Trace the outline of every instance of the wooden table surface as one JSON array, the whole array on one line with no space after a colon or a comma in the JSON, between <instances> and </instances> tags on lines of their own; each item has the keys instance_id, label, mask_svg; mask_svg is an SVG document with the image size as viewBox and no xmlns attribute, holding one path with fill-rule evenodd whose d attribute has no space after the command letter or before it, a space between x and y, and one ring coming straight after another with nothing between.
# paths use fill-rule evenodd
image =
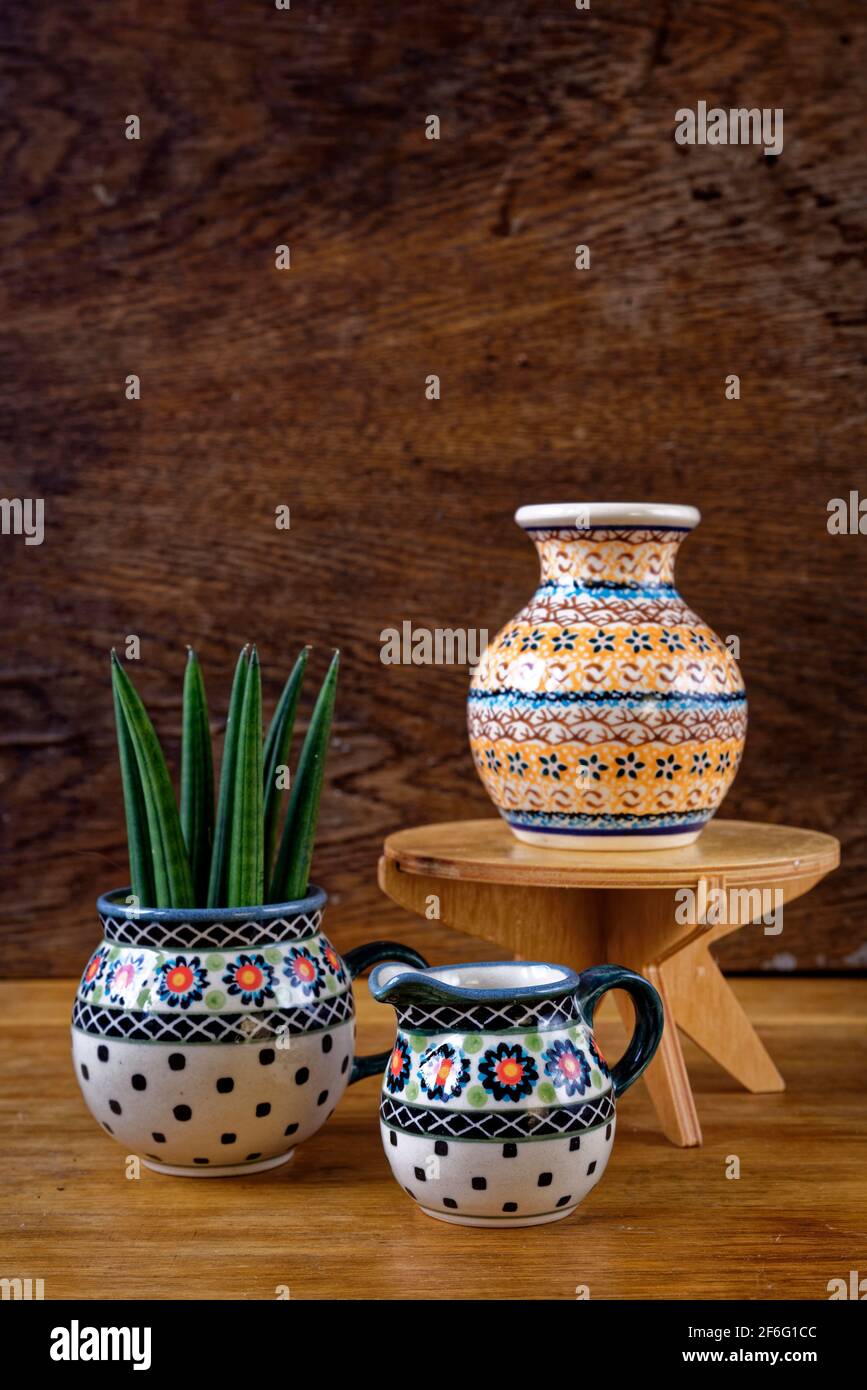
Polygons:
<instances>
[{"instance_id":1,"label":"wooden table surface","mask_svg":"<svg viewBox=\"0 0 867 1390\"><path fill-rule=\"evenodd\" d=\"M64 981L0 982L0 1071L4 1165L0 1211L1 1276L43 1278L46 1298L272 1299L283 1285L293 1298L573 1299L578 1286L588 1285L591 1298L827 1299L827 1280L867 1269L867 1177L864 1167L867 981L760 978L732 981L737 994L787 1075L785 1094L749 1096L687 1043L690 1072L701 1098L705 1147L679 1151L663 1140L642 1084L621 1102L614 1153L606 1175L575 1216L556 1225L508 1232L462 1229L425 1218L393 1182L381 1151L376 1119L377 1081L370 1079L349 1090L326 1128L299 1150L291 1165L271 1173L234 1180L171 1180L142 1169L139 1181L125 1176L125 1153L99 1130L83 1106L70 1065L67 1023L74 984ZM363 982L358 988L361 1047L388 1046L393 1015L373 1003ZM600 1011L600 1041L615 1056L624 1036L612 1004ZM740 1161L740 1179L726 1179L733 1155Z\"/></svg>"}]
</instances>

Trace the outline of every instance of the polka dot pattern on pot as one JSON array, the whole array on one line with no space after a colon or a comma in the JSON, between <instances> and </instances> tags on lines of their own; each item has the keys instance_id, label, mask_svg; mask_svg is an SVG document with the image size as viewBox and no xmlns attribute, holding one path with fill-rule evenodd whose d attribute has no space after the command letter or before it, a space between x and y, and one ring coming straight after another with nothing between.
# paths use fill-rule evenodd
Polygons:
<instances>
[{"instance_id":1,"label":"polka dot pattern on pot","mask_svg":"<svg viewBox=\"0 0 867 1390\"><path fill-rule=\"evenodd\" d=\"M77 1030L73 1033L76 1070L86 1099L98 1122L131 1152L140 1152L153 1164L194 1169L210 1169L271 1159L283 1155L318 1129L347 1086L352 1025L344 1022L329 1032L293 1036L290 1047L268 1045L144 1043L113 1039L109 1045Z\"/></svg>"},{"instance_id":2,"label":"polka dot pattern on pot","mask_svg":"<svg viewBox=\"0 0 867 1390\"><path fill-rule=\"evenodd\" d=\"M290 1158L296 1146L325 1126L349 1083L355 1049L355 1007L352 979L387 948L397 959L419 964L417 952L394 943L370 942L354 950L351 969L322 930L326 893L312 884L302 900L240 909L131 908L128 888L109 891L96 904L103 933L85 965L71 1010L73 1066L85 1103L97 1123L113 1134L125 1153L141 1153L147 1165L177 1175L220 1176L276 1168Z\"/></svg>"},{"instance_id":3,"label":"polka dot pattern on pot","mask_svg":"<svg viewBox=\"0 0 867 1390\"><path fill-rule=\"evenodd\" d=\"M581 1133L579 1145L574 1144L577 1136L520 1142L466 1141L457 1143L406 1133L382 1124L381 1129L385 1150L395 1178L429 1214L445 1213L462 1220L508 1224L518 1224L553 1219L568 1212L586 1197L602 1176L611 1150L615 1126L613 1121Z\"/></svg>"}]
</instances>

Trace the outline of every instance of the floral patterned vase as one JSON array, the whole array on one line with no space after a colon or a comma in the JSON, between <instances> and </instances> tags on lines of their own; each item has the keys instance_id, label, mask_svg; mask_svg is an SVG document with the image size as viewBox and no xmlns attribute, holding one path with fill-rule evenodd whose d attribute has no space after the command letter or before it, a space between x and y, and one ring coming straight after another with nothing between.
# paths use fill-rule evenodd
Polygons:
<instances>
[{"instance_id":1,"label":"floral patterned vase","mask_svg":"<svg viewBox=\"0 0 867 1390\"><path fill-rule=\"evenodd\" d=\"M609 1158L615 1130L615 1100L641 1075L655 1053L663 1028L662 1003L652 984L630 970L609 964L577 974L559 964L499 961L417 970L391 964L378 965L369 977L374 998L393 1005L398 1017L397 1038L385 1069L380 1108L382 1141L395 1178L426 1214L448 1222L476 1226L525 1226L550 1222L569 1215L601 1178ZM636 1027L624 1057L609 1071L591 1029L596 1002L608 988L626 989L635 1004Z\"/></svg>"},{"instance_id":2,"label":"floral patterned vase","mask_svg":"<svg viewBox=\"0 0 867 1390\"><path fill-rule=\"evenodd\" d=\"M692 843L718 808L737 771L745 740L747 712L744 686L736 662L722 641L688 608L674 586L674 564L679 544L700 519L695 507L648 504L559 504L519 508L515 518L533 539L541 560L541 582L531 601L490 643L472 678L468 707L470 742L477 769L495 805L520 840L547 847L600 850L676 848Z\"/></svg>"},{"instance_id":3,"label":"floral patterned vase","mask_svg":"<svg viewBox=\"0 0 867 1390\"><path fill-rule=\"evenodd\" d=\"M355 1010L350 980L367 966L388 959L424 965L423 958L410 948L390 942L370 943L340 956L321 930L326 892L313 886L304 900L247 909L134 909L123 906L129 890L111 892L97 901L104 936L84 971L72 1011L72 1047L75 1069L88 1109L107 1132L156 1171L183 1176L227 1176L269 1169L289 1160L296 1145L315 1133L327 1120L349 1083L380 1071L389 1054L354 1059Z\"/></svg>"}]
</instances>

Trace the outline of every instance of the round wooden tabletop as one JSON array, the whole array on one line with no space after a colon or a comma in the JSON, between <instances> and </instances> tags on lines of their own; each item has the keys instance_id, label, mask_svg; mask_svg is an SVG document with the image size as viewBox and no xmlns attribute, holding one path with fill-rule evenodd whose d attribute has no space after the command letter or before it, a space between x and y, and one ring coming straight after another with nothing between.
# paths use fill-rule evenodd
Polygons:
<instances>
[{"instance_id":1,"label":"round wooden tabletop","mask_svg":"<svg viewBox=\"0 0 867 1390\"><path fill-rule=\"evenodd\" d=\"M386 839L383 854L403 872L442 878L580 888L676 887L713 876L743 884L776 882L787 878L821 877L839 864L839 842L828 834L782 825L713 819L694 844L678 850L586 852L537 848L517 840L502 819L491 818L424 825L396 832Z\"/></svg>"}]
</instances>

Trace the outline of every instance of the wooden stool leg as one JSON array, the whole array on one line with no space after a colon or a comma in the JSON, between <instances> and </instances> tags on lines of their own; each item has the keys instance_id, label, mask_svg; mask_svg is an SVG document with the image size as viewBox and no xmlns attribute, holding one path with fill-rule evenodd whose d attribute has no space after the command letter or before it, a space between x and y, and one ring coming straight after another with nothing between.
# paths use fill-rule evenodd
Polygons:
<instances>
[{"instance_id":1,"label":"wooden stool leg","mask_svg":"<svg viewBox=\"0 0 867 1390\"><path fill-rule=\"evenodd\" d=\"M702 1133L678 1034L675 1010L659 961L670 951L677 949L677 938L683 936L683 928L675 926L673 896L667 891L637 890L632 892L606 893L604 902L605 920L606 961L627 966L645 976L657 989L662 999L665 1015L665 1027L658 1051L644 1076L664 1134L673 1143L683 1148L702 1144ZM632 1027L632 1007L626 995L615 991L615 997L626 1026Z\"/></svg>"},{"instance_id":2,"label":"wooden stool leg","mask_svg":"<svg viewBox=\"0 0 867 1390\"><path fill-rule=\"evenodd\" d=\"M665 1015L665 1025L662 1038L655 1057L644 1074L643 1079L647 1086L664 1134L669 1141L681 1147L701 1146L702 1133L670 1002L661 972L656 965L631 965L655 985L662 998ZM624 1024L629 1031L633 1025L633 1014L631 1002L621 991L615 991L615 997Z\"/></svg>"},{"instance_id":3,"label":"wooden stool leg","mask_svg":"<svg viewBox=\"0 0 867 1390\"><path fill-rule=\"evenodd\" d=\"M709 951L706 940L699 940L663 964L661 971L680 1028L700 1047L748 1090L755 1093L778 1092L785 1089L785 1082Z\"/></svg>"}]
</instances>

